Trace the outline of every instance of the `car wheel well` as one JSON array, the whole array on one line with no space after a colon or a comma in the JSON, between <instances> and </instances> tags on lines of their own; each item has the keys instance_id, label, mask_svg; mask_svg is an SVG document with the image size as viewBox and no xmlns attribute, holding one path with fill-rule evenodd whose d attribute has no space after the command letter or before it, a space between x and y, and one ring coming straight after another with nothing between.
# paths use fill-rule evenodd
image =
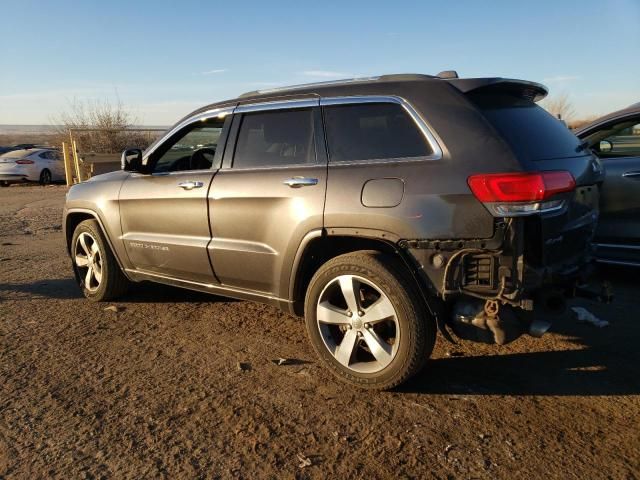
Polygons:
<instances>
[{"instance_id":1,"label":"car wheel well","mask_svg":"<svg viewBox=\"0 0 640 480\"><path fill-rule=\"evenodd\" d=\"M97 219L94 215L84 212L75 212L69 214L66 219L66 223L65 227L67 251L70 252L71 250L71 243L75 229L81 222L90 219Z\"/></svg>"},{"instance_id":2,"label":"car wheel well","mask_svg":"<svg viewBox=\"0 0 640 480\"><path fill-rule=\"evenodd\" d=\"M304 315L304 301L307 289L312 277L322 264L340 255L361 251L377 251L398 257L411 273L408 260L393 243L379 239L348 236L322 236L314 239L309 242L300 258L295 274L295 279L293 287L293 309L295 314L300 316ZM422 289L422 285L416 280L418 287Z\"/></svg>"}]
</instances>

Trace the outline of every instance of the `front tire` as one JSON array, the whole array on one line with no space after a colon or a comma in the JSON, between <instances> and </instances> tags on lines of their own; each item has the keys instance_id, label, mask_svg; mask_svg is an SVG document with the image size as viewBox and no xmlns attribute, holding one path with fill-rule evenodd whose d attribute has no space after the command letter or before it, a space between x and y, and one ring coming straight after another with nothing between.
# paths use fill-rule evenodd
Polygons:
<instances>
[{"instance_id":1,"label":"front tire","mask_svg":"<svg viewBox=\"0 0 640 480\"><path fill-rule=\"evenodd\" d=\"M419 372L430 355L434 345L436 329L434 320L427 313L416 284L402 264L393 257L379 252L357 252L339 256L322 265L310 282L305 301L305 322L311 343L322 362L343 381L363 388L383 390L395 387Z\"/></svg>"},{"instance_id":2,"label":"front tire","mask_svg":"<svg viewBox=\"0 0 640 480\"><path fill-rule=\"evenodd\" d=\"M39 179L39 184L45 186L51 184L52 178L51 172L47 169L46 168L41 171Z\"/></svg>"},{"instance_id":3,"label":"front tire","mask_svg":"<svg viewBox=\"0 0 640 480\"><path fill-rule=\"evenodd\" d=\"M71 253L75 277L85 297L92 301L106 301L115 299L125 293L129 282L122 272L96 220L90 219L82 222L75 229L71 245Z\"/></svg>"}]
</instances>

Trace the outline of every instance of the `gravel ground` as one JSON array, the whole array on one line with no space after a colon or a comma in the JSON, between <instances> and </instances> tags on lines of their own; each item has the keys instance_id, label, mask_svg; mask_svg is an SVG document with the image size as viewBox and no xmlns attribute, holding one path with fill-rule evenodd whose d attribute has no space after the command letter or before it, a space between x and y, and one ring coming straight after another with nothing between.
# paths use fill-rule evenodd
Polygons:
<instances>
[{"instance_id":1,"label":"gravel ground","mask_svg":"<svg viewBox=\"0 0 640 480\"><path fill-rule=\"evenodd\" d=\"M306 339L302 322L271 307L142 283L116 304L94 304L84 300L74 282L62 238L60 221L65 190L64 186L0 188L0 478L442 478L637 478L640 474L640 366L637 271L609 270L600 274L614 280L615 304L580 303L611 324L602 330L567 317L542 339L524 337L505 347L480 346L464 342L453 345L439 338L432 359L419 377L397 391L384 393L361 392L341 385L318 364ZM273 363L280 358L290 359L285 365Z\"/></svg>"}]
</instances>

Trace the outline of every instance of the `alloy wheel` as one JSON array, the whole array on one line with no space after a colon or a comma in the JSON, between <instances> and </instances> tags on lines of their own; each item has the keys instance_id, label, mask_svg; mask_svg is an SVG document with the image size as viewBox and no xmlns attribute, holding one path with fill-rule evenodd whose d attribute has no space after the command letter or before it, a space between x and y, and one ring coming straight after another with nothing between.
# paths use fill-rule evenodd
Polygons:
<instances>
[{"instance_id":1,"label":"alloy wheel","mask_svg":"<svg viewBox=\"0 0 640 480\"><path fill-rule=\"evenodd\" d=\"M351 275L340 275L327 284L320 295L316 308L317 325L324 344L328 350L339 363L348 368L359 373L374 373L382 370L392 362L398 350L400 331L396 310L386 294L374 283L362 277Z\"/></svg>"},{"instance_id":2,"label":"alloy wheel","mask_svg":"<svg viewBox=\"0 0 640 480\"><path fill-rule=\"evenodd\" d=\"M102 257L99 246L95 238L87 232L83 232L78 236L75 247L74 256L74 261L79 273L80 278L84 283L84 287L91 292L95 292L100 286L102 279L103 264Z\"/></svg>"}]
</instances>

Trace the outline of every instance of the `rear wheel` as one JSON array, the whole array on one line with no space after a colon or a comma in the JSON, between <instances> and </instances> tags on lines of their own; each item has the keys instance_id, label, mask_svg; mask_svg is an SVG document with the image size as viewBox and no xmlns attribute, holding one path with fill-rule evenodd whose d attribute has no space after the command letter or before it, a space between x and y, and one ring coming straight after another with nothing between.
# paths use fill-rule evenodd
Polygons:
<instances>
[{"instance_id":1,"label":"rear wheel","mask_svg":"<svg viewBox=\"0 0 640 480\"><path fill-rule=\"evenodd\" d=\"M43 169L40 174L39 181L40 185L48 185L52 182L52 177L51 172L47 169Z\"/></svg>"},{"instance_id":2,"label":"rear wheel","mask_svg":"<svg viewBox=\"0 0 640 480\"><path fill-rule=\"evenodd\" d=\"M11 184L7 181L3 181L1 182L0 183L0 187L9 187L10 185Z\"/></svg>"},{"instance_id":3,"label":"rear wheel","mask_svg":"<svg viewBox=\"0 0 640 480\"><path fill-rule=\"evenodd\" d=\"M75 275L85 297L93 301L105 301L114 299L125 293L129 283L120 268L108 245L97 221L93 220L85 220L76 227L71 244L71 254Z\"/></svg>"},{"instance_id":4,"label":"rear wheel","mask_svg":"<svg viewBox=\"0 0 640 480\"><path fill-rule=\"evenodd\" d=\"M435 341L435 322L427 314L414 281L395 258L378 252L357 252L336 257L322 266L311 280L305 302L305 322L312 345L325 365L342 380L361 387L373 389L387 389L395 387L417 373L423 366L431 352Z\"/></svg>"}]
</instances>

